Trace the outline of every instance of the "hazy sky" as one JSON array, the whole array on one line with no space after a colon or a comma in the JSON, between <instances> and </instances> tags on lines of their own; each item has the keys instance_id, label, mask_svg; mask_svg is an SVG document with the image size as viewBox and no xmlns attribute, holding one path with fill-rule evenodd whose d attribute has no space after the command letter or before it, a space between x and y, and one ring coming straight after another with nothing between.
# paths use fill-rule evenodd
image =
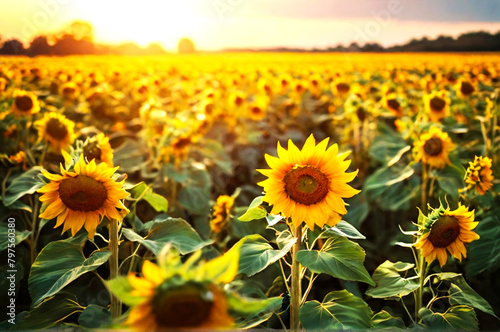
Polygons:
<instances>
[{"instance_id":1,"label":"hazy sky","mask_svg":"<svg viewBox=\"0 0 500 332\"><path fill-rule=\"evenodd\" d=\"M442 34L456 36L464 32L481 30L493 32L500 31L500 0L291 0L144 0L140 1L112 0L0 0L0 33L4 38L13 37L27 41L41 33L53 33L77 19L90 22L94 27L97 42L116 43L132 41L144 46L151 42L159 42L167 49L174 49L179 39L185 36L190 37L200 49L210 50L231 47L271 47L282 46L307 48L333 46L340 44L378 42L385 46L406 42L412 38L435 37Z\"/></svg>"}]
</instances>

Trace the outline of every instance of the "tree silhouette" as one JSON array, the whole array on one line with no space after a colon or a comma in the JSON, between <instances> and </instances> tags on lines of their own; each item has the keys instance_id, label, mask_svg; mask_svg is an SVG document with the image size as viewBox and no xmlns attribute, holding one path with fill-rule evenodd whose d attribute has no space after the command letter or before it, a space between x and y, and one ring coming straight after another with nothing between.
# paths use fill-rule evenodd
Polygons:
<instances>
[{"instance_id":1,"label":"tree silhouette","mask_svg":"<svg viewBox=\"0 0 500 332\"><path fill-rule=\"evenodd\" d=\"M19 40L15 39L11 39L4 42L2 47L0 50L0 54L9 55L21 55L25 53L25 49L23 45Z\"/></svg>"},{"instance_id":2,"label":"tree silhouette","mask_svg":"<svg viewBox=\"0 0 500 332\"><path fill-rule=\"evenodd\" d=\"M27 54L31 56L42 55L50 55L52 52L52 46L49 44L48 39L46 36L37 36L32 40L28 49L27 50Z\"/></svg>"}]
</instances>

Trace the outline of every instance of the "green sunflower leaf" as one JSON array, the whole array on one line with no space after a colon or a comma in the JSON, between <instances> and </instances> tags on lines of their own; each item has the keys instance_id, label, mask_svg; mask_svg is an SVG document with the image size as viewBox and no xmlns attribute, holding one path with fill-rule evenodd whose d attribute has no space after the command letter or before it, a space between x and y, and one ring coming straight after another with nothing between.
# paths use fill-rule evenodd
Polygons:
<instances>
[{"instance_id":1,"label":"green sunflower leaf","mask_svg":"<svg viewBox=\"0 0 500 332\"><path fill-rule=\"evenodd\" d=\"M267 216L267 212L264 208L260 206L262 203L262 196L259 196L254 199L249 206L246 212L238 218L238 220L243 221L249 221L261 219L266 217Z\"/></svg>"},{"instance_id":2,"label":"green sunflower leaf","mask_svg":"<svg viewBox=\"0 0 500 332\"><path fill-rule=\"evenodd\" d=\"M15 324L15 328L24 330L43 329L48 329L55 326L69 316L75 313L82 312L83 308L76 301L76 296L65 292L48 298L35 307L30 311Z\"/></svg>"},{"instance_id":3,"label":"green sunflower leaf","mask_svg":"<svg viewBox=\"0 0 500 332\"><path fill-rule=\"evenodd\" d=\"M145 182L141 182L134 186L127 189L131 194L133 198L137 199L141 199L146 201L158 212L168 212L168 202L166 198L158 194L154 193L152 188L144 183Z\"/></svg>"},{"instance_id":4,"label":"green sunflower leaf","mask_svg":"<svg viewBox=\"0 0 500 332\"><path fill-rule=\"evenodd\" d=\"M109 327L112 321L111 314L109 310L103 307L92 304L89 304L85 309L78 318L78 322L82 327L87 328L92 328Z\"/></svg>"},{"instance_id":5,"label":"green sunflower leaf","mask_svg":"<svg viewBox=\"0 0 500 332\"><path fill-rule=\"evenodd\" d=\"M368 305L360 298L357 297L345 290L340 291L334 291L327 294L322 303L315 301L308 301L300 308L299 317L301 323L306 330L329 330L352 329L367 329L371 327L371 322L372 312Z\"/></svg>"},{"instance_id":6,"label":"green sunflower leaf","mask_svg":"<svg viewBox=\"0 0 500 332\"><path fill-rule=\"evenodd\" d=\"M394 317L390 315L387 311L382 310L371 318L371 322L372 328L379 329L404 329L405 325L403 319L399 317Z\"/></svg>"},{"instance_id":7,"label":"green sunflower leaf","mask_svg":"<svg viewBox=\"0 0 500 332\"><path fill-rule=\"evenodd\" d=\"M107 261L112 252L105 250L95 251L87 258L84 256L80 245L66 242L63 240L50 243L42 249L32 266L28 280L29 290L34 306L38 305L46 298L55 295L66 286L84 274L96 269Z\"/></svg>"},{"instance_id":8,"label":"green sunflower leaf","mask_svg":"<svg viewBox=\"0 0 500 332\"><path fill-rule=\"evenodd\" d=\"M376 286L369 288L365 293L375 298L400 297L405 296L411 293L419 287L418 279L414 278L405 278L401 277L400 273L405 272L412 268L415 265L401 262L393 263L387 260L376 269L372 276Z\"/></svg>"},{"instance_id":9,"label":"green sunflower leaf","mask_svg":"<svg viewBox=\"0 0 500 332\"><path fill-rule=\"evenodd\" d=\"M422 319L423 324L430 329L440 330L459 329L459 330L466 329L478 330L478 322L473 308L463 305L455 306L448 308L445 313L437 313L423 307L419 312L419 314Z\"/></svg>"},{"instance_id":10,"label":"green sunflower leaf","mask_svg":"<svg viewBox=\"0 0 500 332\"><path fill-rule=\"evenodd\" d=\"M482 297L478 294L470 287L462 276L458 276L452 279L449 291L450 297L450 304L455 305L466 305L480 310L484 312L494 316L498 318L495 314L490 304Z\"/></svg>"},{"instance_id":11,"label":"green sunflower leaf","mask_svg":"<svg viewBox=\"0 0 500 332\"><path fill-rule=\"evenodd\" d=\"M143 237L138 234L131 229L125 228L122 229L123 235L129 240L133 242L139 242L154 253L156 255L158 255L164 246L169 243L178 250L182 255L187 254L202 248L212 243L214 240L203 240L192 226L184 220L179 218L169 218L156 221L152 225L148 235Z\"/></svg>"},{"instance_id":12,"label":"green sunflower leaf","mask_svg":"<svg viewBox=\"0 0 500 332\"><path fill-rule=\"evenodd\" d=\"M34 166L34 167L15 178L7 188L3 201L5 206L10 206L20 198L28 194L32 194L44 186L44 183L38 179L38 175L42 174L43 167L38 166Z\"/></svg>"},{"instance_id":13,"label":"green sunflower leaf","mask_svg":"<svg viewBox=\"0 0 500 332\"><path fill-rule=\"evenodd\" d=\"M26 239L31 233L31 231L25 230L26 231L21 231L15 230L15 234L12 238L14 242L10 242L9 234L8 230L9 230L7 222L4 222L0 223L0 251L2 251L8 248L9 243L13 243L13 244L17 245Z\"/></svg>"},{"instance_id":14,"label":"green sunflower leaf","mask_svg":"<svg viewBox=\"0 0 500 332\"><path fill-rule=\"evenodd\" d=\"M288 253L297 239L291 238L285 243L281 249L277 250L272 247L267 240L260 235L255 234L246 236L228 251L230 252L239 246L240 256L238 268L238 273L243 273L249 276L251 276L263 270L268 266L276 261Z\"/></svg>"},{"instance_id":15,"label":"green sunflower leaf","mask_svg":"<svg viewBox=\"0 0 500 332\"><path fill-rule=\"evenodd\" d=\"M365 252L358 244L351 241L344 237L334 234L325 243L321 250L300 250L296 257L299 263L306 267L314 273L326 273L334 277L354 281L360 281L375 286L375 284L371 278L363 265L365 258Z\"/></svg>"}]
</instances>

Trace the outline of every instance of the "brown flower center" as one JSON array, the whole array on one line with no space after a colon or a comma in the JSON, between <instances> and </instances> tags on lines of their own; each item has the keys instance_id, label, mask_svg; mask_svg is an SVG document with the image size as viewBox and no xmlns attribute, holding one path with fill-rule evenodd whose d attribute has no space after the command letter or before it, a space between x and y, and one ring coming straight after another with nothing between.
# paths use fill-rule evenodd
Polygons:
<instances>
[{"instance_id":1,"label":"brown flower center","mask_svg":"<svg viewBox=\"0 0 500 332\"><path fill-rule=\"evenodd\" d=\"M309 166L298 167L291 170L286 174L283 180L285 184L285 191L291 199L298 203L309 205L316 204L325 198L329 190L329 181L326 175L316 168Z\"/></svg>"},{"instance_id":2,"label":"brown flower center","mask_svg":"<svg viewBox=\"0 0 500 332\"><path fill-rule=\"evenodd\" d=\"M213 306L214 294L208 289L192 283L188 283L177 288L162 290L162 284L153 299L153 312L156 321L159 326L165 328L192 327L196 327L202 325L210 315Z\"/></svg>"},{"instance_id":3,"label":"brown flower center","mask_svg":"<svg viewBox=\"0 0 500 332\"><path fill-rule=\"evenodd\" d=\"M181 150L185 148L190 145L191 141L191 138L189 137L182 137L177 139L172 143L172 147L176 150Z\"/></svg>"},{"instance_id":4,"label":"brown flower center","mask_svg":"<svg viewBox=\"0 0 500 332\"><path fill-rule=\"evenodd\" d=\"M430 101L430 106L431 110L439 112L443 110L445 107L446 106L446 102L442 99L438 97L433 97Z\"/></svg>"},{"instance_id":5,"label":"brown flower center","mask_svg":"<svg viewBox=\"0 0 500 332\"><path fill-rule=\"evenodd\" d=\"M364 121L366 119L367 115L367 114L364 108L360 106L360 107L357 108L356 113L357 116L360 121Z\"/></svg>"},{"instance_id":6,"label":"brown flower center","mask_svg":"<svg viewBox=\"0 0 500 332\"><path fill-rule=\"evenodd\" d=\"M435 247L440 248L444 248L454 242L458 237L460 233L460 226L458 221L455 217L451 216L442 216L433 225L429 235L428 239Z\"/></svg>"},{"instance_id":7,"label":"brown flower center","mask_svg":"<svg viewBox=\"0 0 500 332\"><path fill-rule=\"evenodd\" d=\"M467 82L462 82L461 85L460 89L461 93L465 96L467 96L473 93L475 90L474 86L471 83Z\"/></svg>"},{"instance_id":8,"label":"brown flower center","mask_svg":"<svg viewBox=\"0 0 500 332\"><path fill-rule=\"evenodd\" d=\"M24 112L30 111L33 108L34 104L32 99L28 96L20 96L15 98L15 104L16 108Z\"/></svg>"},{"instance_id":9,"label":"brown flower center","mask_svg":"<svg viewBox=\"0 0 500 332\"><path fill-rule=\"evenodd\" d=\"M262 114L262 110L258 107L256 106L252 106L251 109L251 113L255 115L260 115Z\"/></svg>"},{"instance_id":10,"label":"brown flower center","mask_svg":"<svg viewBox=\"0 0 500 332\"><path fill-rule=\"evenodd\" d=\"M99 210L104 204L107 198L107 191L105 186L100 182L90 177L83 175L77 175L76 177L68 178L61 181L59 187L59 194L62 201L69 209L76 211L81 211L86 212Z\"/></svg>"},{"instance_id":11,"label":"brown flower center","mask_svg":"<svg viewBox=\"0 0 500 332\"><path fill-rule=\"evenodd\" d=\"M437 156L442 152L443 148L443 143L441 139L439 137L433 136L433 137L426 141L423 148L427 156Z\"/></svg>"},{"instance_id":12,"label":"brown flower center","mask_svg":"<svg viewBox=\"0 0 500 332\"><path fill-rule=\"evenodd\" d=\"M63 88L63 94L66 96L73 95L76 91L77 90L73 87L67 87Z\"/></svg>"},{"instance_id":13,"label":"brown flower center","mask_svg":"<svg viewBox=\"0 0 500 332\"><path fill-rule=\"evenodd\" d=\"M341 82L343 83L338 83L336 86L338 92L341 93L346 93L350 90L350 86L346 83L345 83Z\"/></svg>"},{"instance_id":14,"label":"brown flower center","mask_svg":"<svg viewBox=\"0 0 500 332\"><path fill-rule=\"evenodd\" d=\"M235 103L237 106L241 106L242 105L244 101L243 98L242 98L238 96L235 99Z\"/></svg>"},{"instance_id":15,"label":"brown flower center","mask_svg":"<svg viewBox=\"0 0 500 332\"><path fill-rule=\"evenodd\" d=\"M98 162L102 161L101 160L101 150L98 146L96 142L94 142L86 145L83 149L84 157L88 160L86 161L90 161L94 159Z\"/></svg>"},{"instance_id":16,"label":"brown flower center","mask_svg":"<svg viewBox=\"0 0 500 332\"><path fill-rule=\"evenodd\" d=\"M205 112L207 115L211 115L213 113L214 109L214 105L210 103L205 105Z\"/></svg>"},{"instance_id":17,"label":"brown flower center","mask_svg":"<svg viewBox=\"0 0 500 332\"><path fill-rule=\"evenodd\" d=\"M51 118L47 123L46 126L46 132L52 137L58 140L62 140L66 138L68 134L68 129L62 122L55 118Z\"/></svg>"},{"instance_id":18,"label":"brown flower center","mask_svg":"<svg viewBox=\"0 0 500 332\"><path fill-rule=\"evenodd\" d=\"M395 99L389 99L387 102L388 107L394 110L399 111L400 107L400 103Z\"/></svg>"}]
</instances>

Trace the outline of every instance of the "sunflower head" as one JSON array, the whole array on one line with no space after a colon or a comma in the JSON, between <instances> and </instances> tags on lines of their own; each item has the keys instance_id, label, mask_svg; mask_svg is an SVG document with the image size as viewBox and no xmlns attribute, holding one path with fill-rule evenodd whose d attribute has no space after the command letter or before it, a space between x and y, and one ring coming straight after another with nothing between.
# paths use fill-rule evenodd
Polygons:
<instances>
[{"instance_id":1,"label":"sunflower head","mask_svg":"<svg viewBox=\"0 0 500 332\"><path fill-rule=\"evenodd\" d=\"M38 99L34 93L20 90L16 90L13 95L14 99L11 110L17 116L26 116L34 114L40 112L40 105Z\"/></svg>"},{"instance_id":2,"label":"sunflower head","mask_svg":"<svg viewBox=\"0 0 500 332\"><path fill-rule=\"evenodd\" d=\"M126 322L132 329L153 331L158 330L201 328L207 329L228 328L234 326L234 318L228 313L229 307L226 294L219 284L232 281L237 273L237 260L239 255L232 257L227 254L207 262L199 262L197 266L193 265L200 253L195 254L183 264L178 254L168 246L168 253L159 255L159 266L148 261L144 262L142 269L142 278L132 273L128 275L127 280L132 289L130 294L140 299L133 307ZM206 272L215 269L226 270L223 274L215 278Z\"/></svg>"},{"instance_id":3,"label":"sunflower head","mask_svg":"<svg viewBox=\"0 0 500 332\"><path fill-rule=\"evenodd\" d=\"M96 164L94 159L87 164L82 155L75 164L73 170L69 171L60 166L61 175L51 174L46 172L42 174L50 181L37 192L44 194L39 198L43 205L43 211L39 217L50 220L57 217L55 228L63 224L63 233L70 228L73 236L83 227L87 230L89 238L93 238L97 227L105 215L109 219L123 219L124 215L130 211L120 201L130 195L123 189L124 180L118 182L113 175L118 168L110 168L106 163Z\"/></svg>"},{"instance_id":4,"label":"sunflower head","mask_svg":"<svg viewBox=\"0 0 500 332\"><path fill-rule=\"evenodd\" d=\"M492 161L489 157L475 156L475 160L473 162L469 162L469 166L466 172L465 179L467 186L467 190L474 188L479 195L483 195L492 188L493 174L491 167L492 167Z\"/></svg>"},{"instance_id":5,"label":"sunflower head","mask_svg":"<svg viewBox=\"0 0 500 332\"><path fill-rule=\"evenodd\" d=\"M255 100L250 104L248 110L249 116L252 120L257 121L264 119L266 115L268 106L269 106L269 99L265 96L257 96Z\"/></svg>"},{"instance_id":6,"label":"sunflower head","mask_svg":"<svg viewBox=\"0 0 500 332\"><path fill-rule=\"evenodd\" d=\"M453 150L454 146L447 133L443 132L437 127L432 127L428 132L421 135L420 140L414 143L415 159L417 162L421 160L424 163L436 168L440 169L445 167L445 165L450 163L449 157L449 153Z\"/></svg>"},{"instance_id":7,"label":"sunflower head","mask_svg":"<svg viewBox=\"0 0 500 332\"><path fill-rule=\"evenodd\" d=\"M475 88L474 84L469 81L461 79L455 84L454 88L457 94L463 98L466 98L470 96L476 91L476 86Z\"/></svg>"},{"instance_id":8,"label":"sunflower head","mask_svg":"<svg viewBox=\"0 0 500 332\"><path fill-rule=\"evenodd\" d=\"M220 195L217 199L215 206L213 208L213 216L210 222L210 227L213 232L217 234L223 230L227 223L232 208L234 204L234 198L230 196L224 195Z\"/></svg>"},{"instance_id":9,"label":"sunflower head","mask_svg":"<svg viewBox=\"0 0 500 332\"><path fill-rule=\"evenodd\" d=\"M462 257L466 257L467 253L464 245L480 238L473 230L479 223L474 221L474 211L469 211L467 207L459 204L458 208L452 211L448 208L445 209L442 205L438 208L431 211L428 216L423 218L423 221L420 226L420 235L418 241L413 245L422 252L421 253L429 264L437 258L442 267L447 261L447 251L456 258L461 261Z\"/></svg>"},{"instance_id":10,"label":"sunflower head","mask_svg":"<svg viewBox=\"0 0 500 332\"><path fill-rule=\"evenodd\" d=\"M39 136L39 140L43 140L47 142L55 149L64 149L71 145L75 137L74 130L74 123L63 115L56 112L47 112L42 119L38 120L34 124L38 131Z\"/></svg>"},{"instance_id":11,"label":"sunflower head","mask_svg":"<svg viewBox=\"0 0 500 332\"><path fill-rule=\"evenodd\" d=\"M382 100L382 105L387 109L395 116L399 118L403 115L403 109L402 105L400 101L397 97L395 93L389 93L383 97Z\"/></svg>"},{"instance_id":12,"label":"sunflower head","mask_svg":"<svg viewBox=\"0 0 500 332\"><path fill-rule=\"evenodd\" d=\"M436 92L429 94L424 95L423 100L424 98L424 106L426 113L430 116L431 121L435 122L439 122L441 119L445 118L449 115L450 111L450 100L447 96L448 91L442 91Z\"/></svg>"},{"instance_id":13,"label":"sunflower head","mask_svg":"<svg viewBox=\"0 0 500 332\"><path fill-rule=\"evenodd\" d=\"M87 139L83 146L83 153L84 157L87 161L96 160L96 163L105 162L108 166L113 167L113 150L110 145L109 140L103 133L99 133L99 134Z\"/></svg>"},{"instance_id":14,"label":"sunflower head","mask_svg":"<svg viewBox=\"0 0 500 332\"><path fill-rule=\"evenodd\" d=\"M269 178L259 183L265 190L264 200L273 206L271 214L281 214L287 218L291 218L294 227L300 227L303 221L312 231L317 224L321 229L325 224L333 226L339 222L342 215L347 213L343 199L351 197L360 192L347 184L355 178L357 171L350 173L346 172L350 164L350 160L345 160L349 152L339 155L337 143L327 149L329 138L325 139L317 145L313 136L311 134L300 151L290 139L288 145L288 150L283 149L278 141L278 158L266 154L265 158L271 169L257 170Z\"/></svg>"},{"instance_id":15,"label":"sunflower head","mask_svg":"<svg viewBox=\"0 0 500 332\"><path fill-rule=\"evenodd\" d=\"M67 82L60 86L60 93L63 98L67 100L74 100L79 96L80 92L80 90L76 83L72 81L68 82Z\"/></svg>"}]
</instances>

